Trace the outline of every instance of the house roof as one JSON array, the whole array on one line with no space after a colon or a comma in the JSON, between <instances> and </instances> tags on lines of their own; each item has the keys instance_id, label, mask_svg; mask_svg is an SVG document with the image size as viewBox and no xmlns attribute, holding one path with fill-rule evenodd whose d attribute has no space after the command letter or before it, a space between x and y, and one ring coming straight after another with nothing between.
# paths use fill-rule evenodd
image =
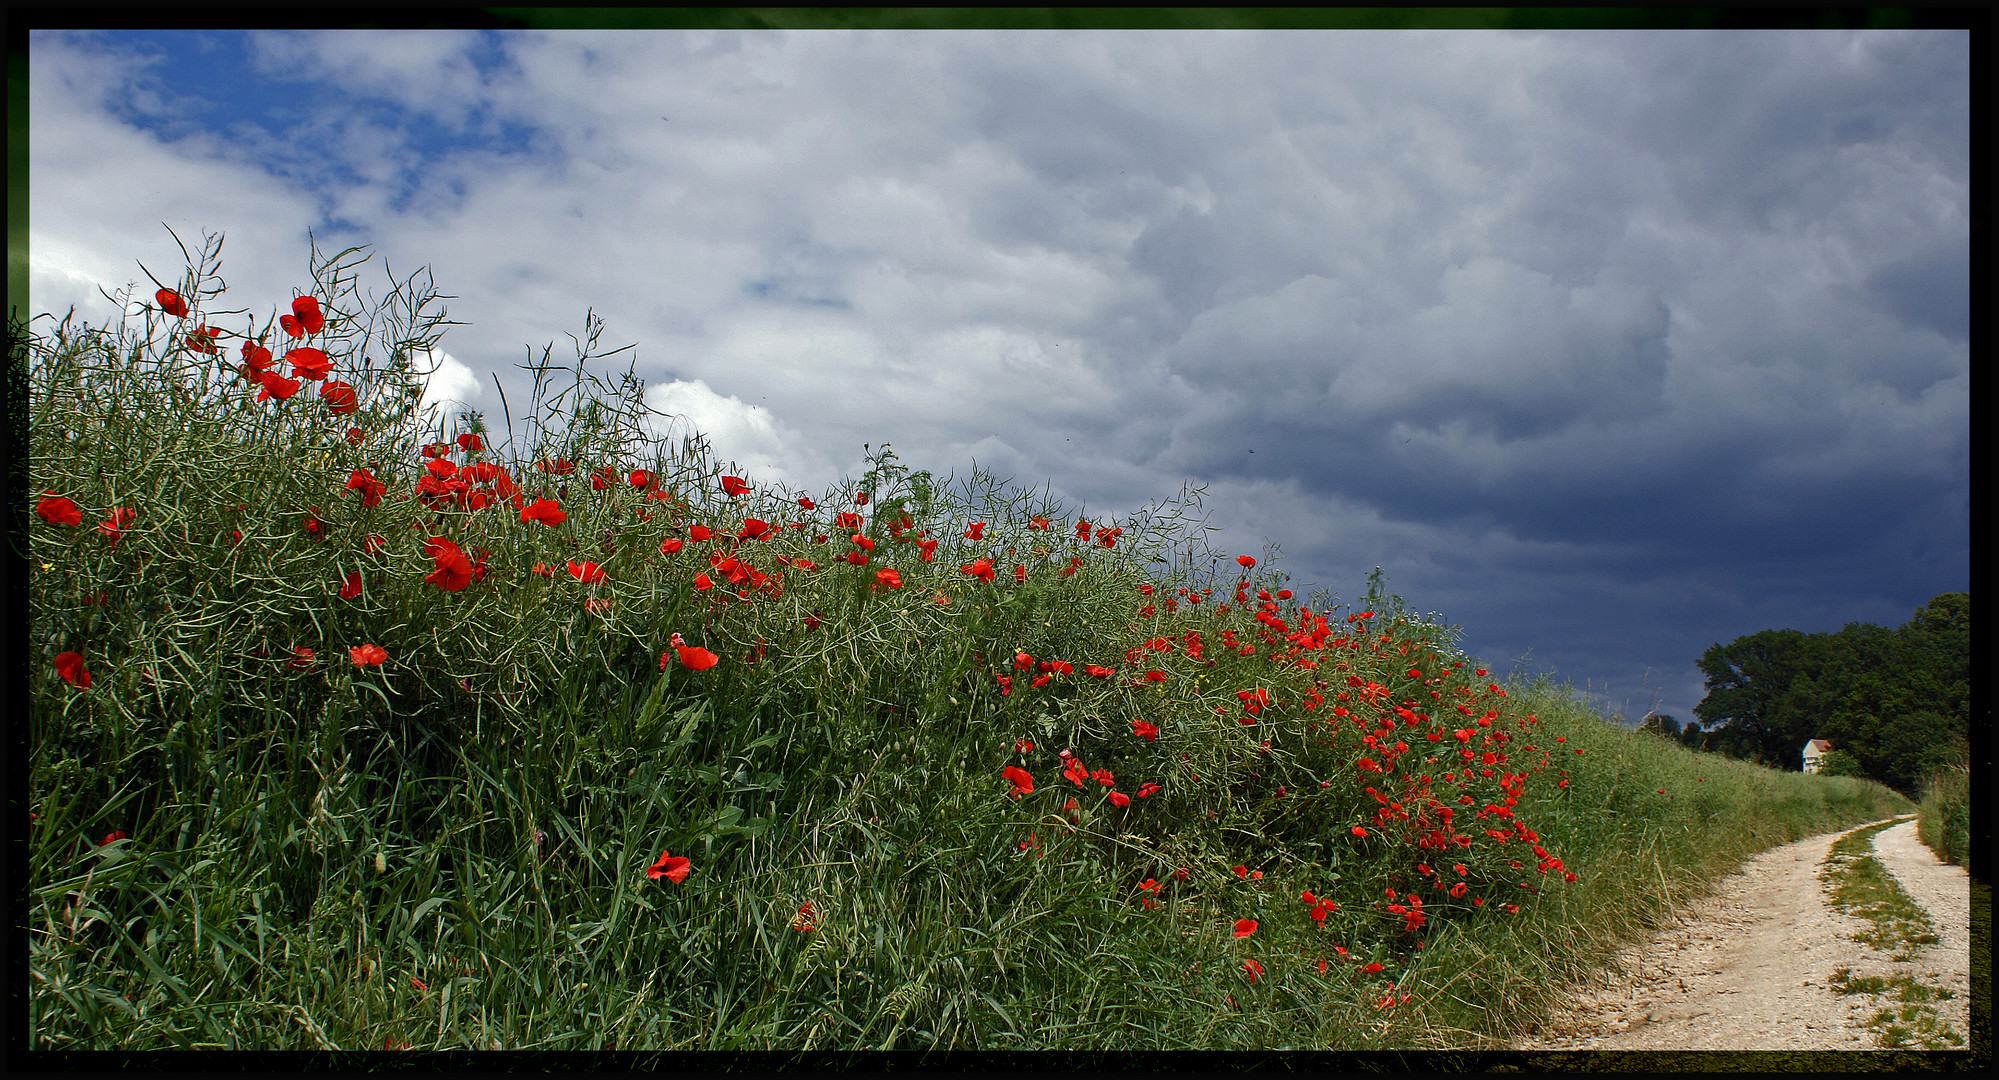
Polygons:
<instances>
[{"instance_id":1,"label":"house roof","mask_svg":"<svg viewBox=\"0 0 1999 1080\"><path fill-rule=\"evenodd\" d=\"M1832 749L1832 745L1829 741L1822 739L1813 739L1808 741L1808 748L1817 750L1823 752Z\"/></svg>"}]
</instances>

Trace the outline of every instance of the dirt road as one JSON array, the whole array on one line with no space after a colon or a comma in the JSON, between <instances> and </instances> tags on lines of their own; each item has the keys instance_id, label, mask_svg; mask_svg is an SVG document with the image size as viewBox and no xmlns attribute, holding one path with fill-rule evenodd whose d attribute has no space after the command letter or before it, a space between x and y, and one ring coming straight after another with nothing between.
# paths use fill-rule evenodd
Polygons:
<instances>
[{"instance_id":1,"label":"dirt road","mask_svg":"<svg viewBox=\"0 0 1999 1080\"><path fill-rule=\"evenodd\" d=\"M1961 868L1942 863L1916 839L1914 819L1876 834L1876 857L1935 922L1940 942L1903 964L1852 939L1870 924L1832 909L1819 874L1832 845L1845 832L1821 835L1763 853L1648 941L1625 952L1611 975L1598 985L1577 988L1570 1003L1541 1033L1514 1046L1524 1050L1615 1049L1670 1050L1822 1050L1878 1048L1880 1028L1868 1024L1891 1001L1870 993L1839 994L1832 985L1836 972L1846 968L1854 978L1907 976L1952 995L1932 1004L1940 1023L1961 1036L1967 1032L1969 957L1969 878Z\"/></svg>"}]
</instances>

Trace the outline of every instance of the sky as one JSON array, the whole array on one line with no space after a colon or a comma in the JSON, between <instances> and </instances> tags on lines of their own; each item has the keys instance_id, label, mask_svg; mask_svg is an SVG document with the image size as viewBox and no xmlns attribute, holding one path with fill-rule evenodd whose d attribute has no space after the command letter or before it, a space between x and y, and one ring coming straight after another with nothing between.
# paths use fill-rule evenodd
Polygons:
<instances>
[{"instance_id":1,"label":"sky","mask_svg":"<svg viewBox=\"0 0 1999 1080\"><path fill-rule=\"evenodd\" d=\"M753 480L815 491L865 470L864 444L941 475L977 465L1100 514L1123 515L1196 484L1218 552L1271 555L1296 590L1356 599L1375 566L1409 606L1463 628L1462 647L1500 673L1550 674L1633 720L1653 708L1686 720L1703 693L1702 650L1763 629L1901 624L1936 593L1969 590L1969 34L1962 31L35 31L29 33L30 306L102 323L116 312L100 293L182 268L175 241L220 232L232 305L277 309L307 282L308 232L324 253L362 244L399 276L427 266L452 317L428 396L497 414L532 386L518 365L553 341L560 361L591 310L648 384L648 400Z\"/></svg>"}]
</instances>

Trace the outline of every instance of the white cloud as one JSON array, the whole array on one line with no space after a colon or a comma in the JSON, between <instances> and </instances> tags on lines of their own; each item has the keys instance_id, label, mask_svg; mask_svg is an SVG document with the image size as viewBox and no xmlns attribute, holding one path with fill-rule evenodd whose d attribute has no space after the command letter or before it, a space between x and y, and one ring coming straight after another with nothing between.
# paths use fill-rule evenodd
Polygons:
<instances>
[{"instance_id":1,"label":"white cloud","mask_svg":"<svg viewBox=\"0 0 1999 1080\"><path fill-rule=\"evenodd\" d=\"M752 482L817 492L838 478L827 460L808 445L804 437L765 408L714 392L703 380L677 380L646 388L646 405L664 416L648 417L647 427L653 436L677 441L696 435L703 436L717 463L736 467Z\"/></svg>"}]
</instances>

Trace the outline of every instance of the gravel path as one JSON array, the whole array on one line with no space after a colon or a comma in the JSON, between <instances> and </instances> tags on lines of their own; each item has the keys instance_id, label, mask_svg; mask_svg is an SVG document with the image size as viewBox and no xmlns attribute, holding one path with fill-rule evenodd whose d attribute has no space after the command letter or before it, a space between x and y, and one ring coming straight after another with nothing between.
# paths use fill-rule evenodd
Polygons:
<instances>
[{"instance_id":1,"label":"gravel path","mask_svg":"<svg viewBox=\"0 0 1999 1080\"><path fill-rule=\"evenodd\" d=\"M1963 868L1944 863L1918 838L1915 820L1877 833L1874 842L1875 856L1893 875L1904 890L1930 916L1940 940L1917 957L1912 972L1923 982L1949 990L1953 997L1936 1004L1940 1018L1960 1035L1968 1031L1970 946L1969 923L1969 876Z\"/></svg>"},{"instance_id":2,"label":"gravel path","mask_svg":"<svg viewBox=\"0 0 1999 1080\"><path fill-rule=\"evenodd\" d=\"M1628 949L1603 981L1574 989L1570 1003L1538 1033L1514 1045L1516 1049L1775 1050L1874 1049L1877 1043L1866 1022L1881 1005L1869 994L1838 995L1828 985L1836 970L1850 969L1854 977L1909 975L1951 989L1955 997L1938 1005L1941 1017L1962 1035L1968 984L1968 879L1960 868L1944 865L1915 840L1912 822L1877 835L1878 856L1937 924L1942 941L1912 963L1897 964L1852 939L1869 924L1831 909L1818 873L1833 843L1846 832L1823 834L1760 854L1646 942Z\"/></svg>"}]
</instances>

